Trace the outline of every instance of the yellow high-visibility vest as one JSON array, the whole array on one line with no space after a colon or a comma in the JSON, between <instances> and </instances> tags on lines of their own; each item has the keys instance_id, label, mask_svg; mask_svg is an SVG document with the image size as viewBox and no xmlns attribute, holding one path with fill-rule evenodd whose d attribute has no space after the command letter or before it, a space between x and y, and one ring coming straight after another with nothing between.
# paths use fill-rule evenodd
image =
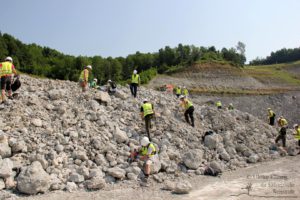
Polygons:
<instances>
[{"instance_id":1,"label":"yellow high-visibility vest","mask_svg":"<svg viewBox=\"0 0 300 200\"><path fill-rule=\"evenodd\" d=\"M148 143L150 144L146 146L142 146L141 151L140 149L140 154L143 156L147 155L150 157L151 157L156 154L156 149L153 143ZM148 154L148 149L151 148L152 150L151 154L149 155Z\"/></svg>"},{"instance_id":2,"label":"yellow high-visibility vest","mask_svg":"<svg viewBox=\"0 0 300 200\"><path fill-rule=\"evenodd\" d=\"M132 77L131 83L134 83L139 84L139 75L137 74L133 74Z\"/></svg>"},{"instance_id":3,"label":"yellow high-visibility vest","mask_svg":"<svg viewBox=\"0 0 300 200\"><path fill-rule=\"evenodd\" d=\"M88 81L89 72L88 69L84 69L84 71L83 69L80 75L79 79L84 81Z\"/></svg>"},{"instance_id":4,"label":"yellow high-visibility vest","mask_svg":"<svg viewBox=\"0 0 300 200\"><path fill-rule=\"evenodd\" d=\"M2 62L2 67L0 72L0 76L5 76L12 75L13 73L12 66L14 65L10 62Z\"/></svg>"},{"instance_id":5,"label":"yellow high-visibility vest","mask_svg":"<svg viewBox=\"0 0 300 200\"><path fill-rule=\"evenodd\" d=\"M150 103L146 103L142 105L143 109L144 117L147 115L155 113L153 111L152 104Z\"/></svg>"}]
</instances>

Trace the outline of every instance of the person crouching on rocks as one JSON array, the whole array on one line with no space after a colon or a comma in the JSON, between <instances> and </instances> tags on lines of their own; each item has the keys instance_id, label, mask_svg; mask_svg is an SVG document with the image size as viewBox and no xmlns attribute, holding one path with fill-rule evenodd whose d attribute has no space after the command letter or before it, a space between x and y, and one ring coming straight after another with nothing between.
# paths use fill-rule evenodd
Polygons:
<instances>
[{"instance_id":1,"label":"person crouching on rocks","mask_svg":"<svg viewBox=\"0 0 300 200\"><path fill-rule=\"evenodd\" d=\"M191 101L186 98L185 96L181 95L180 98L180 102L181 100L180 106L184 108L185 110L184 114L185 118L185 119L188 124L191 124L192 127L194 127L194 118L193 114L194 110L194 107ZM190 116L191 122L192 123L190 123L189 118Z\"/></svg>"},{"instance_id":2,"label":"person crouching on rocks","mask_svg":"<svg viewBox=\"0 0 300 200\"><path fill-rule=\"evenodd\" d=\"M151 172L151 165L156 163L157 159L158 161L158 156L157 151L154 144L151 142L150 142L148 137L143 137L140 142L141 146L140 148L133 150L135 151L131 153L130 160L132 161L139 160L137 159L144 161L144 171L146 182Z\"/></svg>"},{"instance_id":3,"label":"person crouching on rocks","mask_svg":"<svg viewBox=\"0 0 300 200\"><path fill-rule=\"evenodd\" d=\"M86 66L85 66L80 75L79 80L80 87L82 88L82 92L85 92L87 90L88 82L89 73L92 69L92 66L90 65Z\"/></svg>"}]
</instances>

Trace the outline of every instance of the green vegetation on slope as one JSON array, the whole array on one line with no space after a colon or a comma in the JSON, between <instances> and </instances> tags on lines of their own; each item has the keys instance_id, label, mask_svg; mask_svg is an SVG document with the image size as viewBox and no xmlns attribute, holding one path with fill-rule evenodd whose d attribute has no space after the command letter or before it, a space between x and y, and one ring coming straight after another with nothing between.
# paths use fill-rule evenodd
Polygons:
<instances>
[{"instance_id":1,"label":"green vegetation on slope","mask_svg":"<svg viewBox=\"0 0 300 200\"><path fill-rule=\"evenodd\" d=\"M184 45L180 44L174 48L167 46L154 53L143 53L137 52L126 57L122 57L112 58L113 57L104 58L100 56L86 57L88 56L79 56L77 57L64 54L48 47L44 47L34 44L25 44L8 34L0 34L0 60L4 59L7 55L13 57L17 69L25 73L46 77L65 80L77 81L80 73L84 66L89 64L93 66L91 79L95 77L102 83L106 82L109 79L114 80L119 82L123 82L130 79L133 70L136 68L141 75L142 83L146 83L158 73L163 73L174 68L189 66L196 62L201 60L210 61L227 61L232 63L236 66L242 66L246 60L244 55L245 49L245 45L239 42L236 48L225 49L224 47L220 52L214 47L198 47L191 45Z\"/></svg>"},{"instance_id":2,"label":"green vegetation on slope","mask_svg":"<svg viewBox=\"0 0 300 200\"><path fill-rule=\"evenodd\" d=\"M300 70L298 74L292 71L295 67L300 69L300 65L300 61L296 61L298 62L287 63L268 65L248 66L244 68L244 71L251 76L264 83L267 82L280 82L285 83L291 85L300 86L300 80L299 73L300 75Z\"/></svg>"}]
</instances>

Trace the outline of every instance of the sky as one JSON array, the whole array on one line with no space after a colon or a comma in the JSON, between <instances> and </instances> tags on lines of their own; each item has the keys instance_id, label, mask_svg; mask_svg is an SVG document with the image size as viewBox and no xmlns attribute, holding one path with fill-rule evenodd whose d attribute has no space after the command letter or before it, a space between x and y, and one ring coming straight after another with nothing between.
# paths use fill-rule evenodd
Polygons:
<instances>
[{"instance_id":1,"label":"sky","mask_svg":"<svg viewBox=\"0 0 300 200\"><path fill-rule=\"evenodd\" d=\"M143 53L155 52L166 46L175 47L179 44L201 46L214 46L218 49L235 47L238 41L245 43L247 61L260 57L265 57L274 51L284 48L295 48L300 46L300 0L295 0L0 0L1 5L0 20L0 31L12 35L26 44L32 43L53 48L66 54L73 55L112 57L125 56L139 51Z\"/></svg>"}]
</instances>

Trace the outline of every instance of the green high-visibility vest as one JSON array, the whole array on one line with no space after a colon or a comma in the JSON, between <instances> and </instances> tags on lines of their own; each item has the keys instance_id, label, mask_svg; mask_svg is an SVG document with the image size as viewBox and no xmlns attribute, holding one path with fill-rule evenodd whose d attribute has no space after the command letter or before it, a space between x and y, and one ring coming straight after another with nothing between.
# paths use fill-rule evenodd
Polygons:
<instances>
[{"instance_id":1,"label":"green high-visibility vest","mask_svg":"<svg viewBox=\"0 0 300 200\"><path fill-rule=\"evenodd\" d=\"M0 75L3 76L12 75L13 73L12 68L13 64L9 62L4 62L3 61L1 70Z\"/></svg>"},{"instance_id":2,"label":"green high-visibility vest","mask_svg":"<svg viewBox=\"0 0 300 200\"><path fill-rule=\"evenodd\" d=\"M296 131L296 133L295 138L299 140L300 140L300 126Z\"/></svg>"},{"instance_id":3,"label":"green high-visibility vest","mask_svg":"<svg viewBox=\"0 0 300 200\"><path fill-rule=\"evenodd\" d=\"M79 79L84 81L88 81L89 71L86 69L82 70L82 71L80 75ZM86 74L86 78L85 76Z\"/></svg>"},{"instance_id":4,"label":"green high-visibility vest","mask_svg":"<svg viewBox=\"0 0 300 200\"><path fill-rule=\"evenodd\" d=\"M142 105L143 109L144 117L147 115L155 113L153 111L152 104L150 103L145 103L144 105L143 103L143 107Z\"/></svg>"},{"instance_id":5,"label":"green high-visibility vest","mask_svg":"<svg viewBox=\"0 0 300 200\"><path fill-rule=\"evenodd\" d=\"M217 101L216 105L217 107L221 107L222 105L223 104L219 101Z\"/></svg>"},{"instance_id":6,"label":"green high-visibility vest","mask_svg":"<svg viewBox=\"0 0 300 200\"><path fill-rule=\"evenodd\" d=\"M185 105L185 109L189 109L192 105L193 106L192 102L190 100L186 100L187 103Z\"/></svg>"},{"instance_id":7,"label":"green high-visibility vest","mask_svg":"<svg viewBox=\"0 0 300 200\"><path fill-rule=\"evenodd\" d=\"M150 157L156 154L156 150L154 145L152 144L154 143L148 143L150 144L146 146L142 146L141 151L140 149L140 154L143 156L147 155ZM148 149L151 148L152 150L151 154L149 155L148 154Z\"/></svg>"},{"instance_id":8,"label":"green high-visibility vest","mask_svg":"<svg viewBox=\"0 0 300 200\"><path fill-rule=\"evenodd\" d=\"M183 95L187 96L188 95L188 91L185 87L185 89L183 89Z\"/></svg>"},{"instance_id":9,"label":"green high-visibility vest","mask_svg":"<svg viewBox=\"0 0 300 200\"><path fill-rule=\"evenodd\" d=\"M176 90L176 94L181 94L181 88L177 87Z\"/></svg>"},{"instance_id":10,"label":"green high-visibility vest","mask_svg":"<svg viewBox=\"0 0 300 200\"><path fill-rule=\"evenodd\" d=\"M132 77L131 83L134 83L139 84L139 75L137 74L133 74Z\"/></svg>"}]
</instances>

